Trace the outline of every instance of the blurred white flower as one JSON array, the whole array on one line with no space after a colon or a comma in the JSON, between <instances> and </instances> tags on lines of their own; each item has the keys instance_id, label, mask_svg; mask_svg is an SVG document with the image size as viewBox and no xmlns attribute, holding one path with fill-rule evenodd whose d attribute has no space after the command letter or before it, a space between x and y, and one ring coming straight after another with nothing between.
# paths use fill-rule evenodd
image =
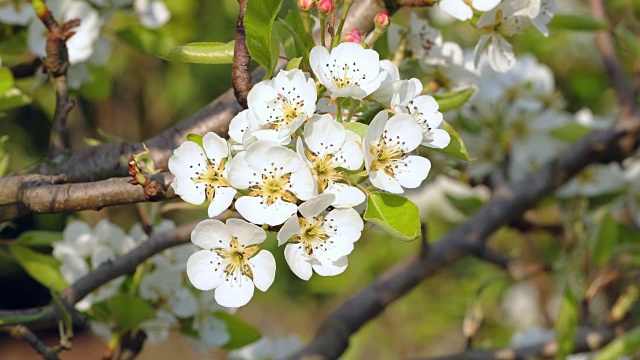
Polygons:
<instances>
[{"instance_id":1,"label":"blurred white flower","mask_svg":"<svg viewBox=\"0 0 640 360\"><path fill-rule=\"evenodd\" d=\"M238 350L235 350L229 353L229 360L268 360L285 359L292 355L296 351L302 348L303 345L297 336L290 335L284 337L273 339L263 337L259 340Z\"/></svg>"},{"instance_id":2,"label":"blurred white flower","mask_svg":"<svg viewBox=\"0 0 640 360\"><path fill-rule=\"evenodd\" d=\"M472 18L473 14L473 9L481 11L487 11L495 7L501 0L473 0L469 1L461 0L442 0L437 4L441 10L458 19L459 20L464 21Z\"/></svg>"},{"instance_id":3,"label":"blurred white flower","mask_svg":"<svg viewBox=\"0 0 640 360\"><path fill-rule=\"evenodd\" d=\"M0 3L0 23L24 26L28 24L35 16L35 12L31 4L26 1L4 1Z\"/></svg>"},{"instance_id":4,"label":"blurred white flower","mask_svg":"<svg viewBox=\"0 0 640 360\"><path fill-rule=\"evenodd\" d=\"M171 17L171 14L163 1L157 0L134 0L134 9L139 19L143 26L153 29L158 28L166 24Z\"/></svg>"}]
</instances>

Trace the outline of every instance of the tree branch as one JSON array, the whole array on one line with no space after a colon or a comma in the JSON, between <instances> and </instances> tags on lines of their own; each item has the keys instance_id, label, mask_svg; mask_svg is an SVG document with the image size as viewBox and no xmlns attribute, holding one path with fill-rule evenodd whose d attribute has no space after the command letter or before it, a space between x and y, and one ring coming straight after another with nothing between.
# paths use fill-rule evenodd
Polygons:
<instances>
[{"instance_id":1,"label":"tree branch","mask_svg":"<svg viewBox=\"0 0 640 360\"><path fill-rule=\"evenodd\" d=\"M558 347L557 341L553 340L544 343L516 348L510 348L487 350L478 350L466 351L459 354L435 357L413 358L413 360L417 360L421 359L428 360L509 360L532 359L549 359L557 357ZM601 349L615 338L614 332L607 328L601 328L597 329L591 328L580 328L576 336L575 341L574 353L586 352Z\"/></svg>"},{"instance_id":2,"label":"tree branch","mask_svg":"<svg viewBox=\"0 0 640 360\"><path fill-rule=\"evenodd\" d=\"M90 293L108 282L120 276L133 273L138 265L147 259L165 249L189 242L191 232L195 227L196 223L190 223L178 227L173 230L152 235L149 239L130 252L112 262L106 263L93 270L62 291L60 297L67 307L67 311L73 312L73 305ZM48 323L62 318L62 310L52 304L44 307L15 310L0 310L0 323L7 324L13 324L20 323L35 326L42 323Z\"/></svg>"},{"instance_id":3,"label":"tree branch","mask_svg":"<svg viewBox=\"0 0 640 360\"><path fill-rule=\"evenodd\" d=\"M59 360L57 353L53 348L47 346L32 332L24 326L20 325L14 325L10 326L0 326L0 331L10 335L11 336L16 339L23 340L27 342L46 360Z\"/></svg>"},{"instance_id":4,"label":"tree branch","mask_svg":"<svg viewBox=\"0 0 640 360\"><path fill-rule=\"evenodd\" d=\"M176 197L173 188L168 185L173 181L174 177L171 173L161 173L152 177L152 181L158 184L164 192L157 194L150 194L147 190L151 188L129 184L130 178L115 178L87 183L53 184L47 180L58 177L35 175L30 175L26 178L32 178L36 177L46 179L45 181L27 181L19 182L20 177L13 177L16 181L3 188L0 188L0 206L0 221L11 220L16 212L57 213L72 212L82 210L99 210L104 207L109 206L135 203L146 201L159 201Z\"/></svg>"},{"instance_id":5,"label":"tree branch","mask_svg":"<svg viewBox=\"0 0 640 360\"><path fill-rule=\"evenodd\" d=\"M252 87L250 70L249 66L251 58L247 47L244 24L244 17L246 12L247 0L238 0L239 10L235 31L235 36L234 53L232 71L232 86L234 90L234 94L238 102L243 109L248 109L247 96Z\"/></svg>"}]
</instances>

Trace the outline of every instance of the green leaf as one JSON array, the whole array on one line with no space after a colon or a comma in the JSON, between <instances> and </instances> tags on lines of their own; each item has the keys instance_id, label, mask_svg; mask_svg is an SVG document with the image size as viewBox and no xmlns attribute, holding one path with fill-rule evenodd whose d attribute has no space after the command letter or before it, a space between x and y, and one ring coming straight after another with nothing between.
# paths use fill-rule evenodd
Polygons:
<instances>
[{"instance_id":1,"label":"green leaf","mask_svg":"<svg viewBox=\"0 0 640 360\"><path fill-rule=\"evenodd\" d=\"M94 101L104 100L110 96L112 91L112 76L106 68L102 67L89 65L89 72L91 80L88 82L83 83L79 91L84 98Z\"/></svg>"},{"instance_id":2,"label":"green leaf","mask_svg":"<svg viewBox=\"0 0 640 360\"><path fill-rule=\"evenodd\" d=\"M305 55L307 51L306 47L299 34L288 22L281 19L278 21L278 25L287 33L292 37L284 41L285 47L291 48L287 54L289 56L300 56ZM298 31L302 31L300 33L304 34L304 30L298 13L290 12L287 17L287 20L291 19L294 20L296 15L299 22ZM293 43L290 46L289 43ZM290 47L293 46L293 49Z\"/></svg>"},{"instance_id":3,"label":"green leaf","mask_svg":"<svg viewBox=\"0 0 640 360\"><path fill-rule=\"evenodd\" d=\"M342 123L342 124L346 130L349 130L357 134L362 139L363 139L369 126L362 123L356 122L344 122L346 123Z\"/></svg>"},{"instance_id":4,"label":"green leaf","mask_svg":"<svg viewBox=\"0 0 640 360\"><path fill-rule=\"evenodd\" d=\"M622 23L615 28L615 33L620 40L621 48L631 53L632 56L636 58L640 55L640 42L637 36L625 26Z\"/></svg>"},{"instance_id":5,"label":"green leaf","mask_svg":"<svg viewBox=\"0 0 640 360\"><path fill-rule=\"evenodd\" d=\"M472 87L467 89L454 92L439 94L432 95L439 105L439 112L445 112L451 110L456 109L462 106L471 96L475 91Z\"/></svg>"},{"instance_id":6,"label":"green leaf","mask_svg":"<svg viewBox=\"0 0 640 360\"><path fill-rule=\"evenodd\" d=\"M373 119L379 112L383 110L383 109L382 105L378 104L373 104L369 109L365 111L358 117L357 122L369 125Z\"/></svg>"},{"instance_id":7,"label":"green leaf","mask_svg":"<svg viewBox=\"0 0 640 360\"><path fill-rule=\"evenodd\" d=\"M12 88L4 93L0 98L0 112L8 111L9 110L27 105L32 102L32 98L24 94L16 88Z\"/></svg>"},{"instance_id":8,"label":"green leaf","mask_svg":"<svg viewBox=\"0 0 640 360\"><path fill-rule=\"evenodd\" d=\"M203 143L202 139L203 137L197 134L196 134L191 133L186 136L187 140L190 141L197 143L200 147L203 147Z\"/></svg>"},{"instance_id":9,"label":"green leaf","mask_svg":"<svg viewBox=\"0 0 640 360\"><path fill-rule=\"evenodd\" d=\"M60 273L59 269L60 265L58 261L50 255L46 255L35 251L25 246L17 244L13 244L9 246L10 252L24 270L33 278L44 286L58 292L62 291L68 285Z\"/></svg>"},{"instance_id":10,"label":"green leaf","mask_svg":"<svg viewBox=\"0 0 640 360\"><path fill-rule=\"evenodd\" d=\"M458 196L450 194L445 194L445 195L451 204L453 206L459 211L466 216L470 215L480 208L484 203L482 200L474 196Z\"/></svg>"},{"instance_id":11,"label":"green leaf","mask_svg":"<svg viewBox=\"0 0 640 360\"><path fill-rule=\"evenodd\" d=\"M274 30L274 24L275 18L282 4L282 0L254 0L248 2L244 21L247 47L252 58L267 69L267 76L271 76L276 64L273 58L273 50L274 46L273 41L278 34Z\"/></svg>"},{"instance_id":12,"label":"green leaf","mask_svg":"<svg viewBox=\"0 0 640 360\"><path fill-rule=\"evenodd\" d=\"M204 42L190 43L185 45L172 48L166 56L160 56L163 60L203 64L231 64L233 61L235 40L227 43L215 42Z\"/></svg>"},{"instance_id":13,"label":"green leaf","mask_svg":"<svg viewBox=\"0 0 640 360\"><path fill-rule=\"evenodd\" d=\"M92 308L95 317L102 322L113 323L116 331L122 333L135 328L144 321L155 318L156 311L152 306L145 301L130 294L120 294L104 301L94 304Z\"/></svg>"},{"instance_id":14,"label":"green leaf","mask_svg":"<svg viewBox=\"0 0 640 360\"><path fill-rule=\"evenodd\" d=\"M568 285L565 288L558 316L555 326L558 348L557 359L565 359L573 351L575 339L577 333L578 321L578 307L577 302Z\"/></svg>"},{"instance_id":15,"label":"green leaf","mask_svg":"<svg viewBox=\"0 0 640 360\"><path fill-rule=\"evenodd\" d=\"M592 250L593 262L595 266L599 267L606 264L611 260L618 238L618 225L613 219L610 212L607 212L603 214L597 224L597 227L593 239L593 245Z\"/></svg>"},{"instance_id":16,"label":"green leaf","mask_svg":"<svg viewBox=\"0 0 640 360\"><path fill-rule=\"evenodd\" d=\"M605 20L595 18L589 15L579 14L555 14L549 25L550 28L571 30L584 31L591 31L609 29L609 23Z\"/></svg>"},{"instance_id":17,"label":"green leaf","mask_svg":"<svg viewBox=\"0 0 640 360\"><path fill-rule=\"evenodd\" d=\"M577 123L569 124L557 127L550 130L549 133L551 136L559 140L570 143L574 143L575 142L590 132L592 131L587 127Z\"/></svg>"},{"instance_id":18,"label":"green leaf","mask_svg":"<svg viewBox=\"0 0 640 360\"><path fill-rule=\"evenodd\" d=\"M301 57L297 57L290 60L286 67L286 70L289 71L294 69L298 69L300 66L301 61L302 59Z\"/></svg>"},{"instance_id":19,"label":"green leaf","mask_svg":"<svg viewBox=\"0 0 640 360\"><path fill-rule=\"evenodd\" d=\"M430 151L435 151L443 154L449 156L462 160L467 161L474 161L475 159L470 156L462 138L447 122L444 122L444 130L448 132L451 138L451 140L447 147L443 149L431 148L426 148Z\"/></svg>"},{"instance_id":20,"label":"green leaf","mask_svg":"<svg viewBox=\"0 0 640 360\"><path fill-rule=\"evenodd\" d=\"M158 30L149 29L141 25L133 25L115 33L119 38L126 43L138 49L147 54L156 55L166 54L173 46L173 42L167 35Z\"/></svg>"},{"instance_id":21,"label":"green leaf","mask_svg":"<svg viewBox=\"0 0 640 360\"><path fill-rule=\"evenodd\" d=\"M23 233L19 236L17 240L20 245L35 247L42 246L51 246L55 242L61 241L63 239L63 235L61 232L47 231L35 230L27 231Z\"/></svg>"},{"instance_id":22,"label":"green leaf","mask_svg":"<svg viewBox=\"0 0 640 360\"><path fill-rule=\"evenodd\" d=\"M593 360L615 360L623 358L626 355L632 355L640 349L640 326L637 326L621 337L614 340L605 347L598 353L594 356Z\"/></svg>"},{"instance_id":23,"label":"green leaf","mask_svg":"<svg viewBox=\"0 0 640 360\"><path fill-rule=\"evenodd\" d=\"M231 350L240 348L259 340L262 336L260 332L256 328L237 317L226 312L216 312L216 315L225 323L231 338L228 343L222 346L223 349Z\"/></svg>"},{"instance_id":24,"label":"green leaf","mask_svg":"<svg viewBox=\"0 0 640 360\"><path fill-rule=\"evenodd\" d=\"M378 226L391 235L404 241L411 241L417 239L421 233L418 207L413 202L402 196L379 192L372 192L367 199L367 208L364 215L364 219Z\"/></svg>"},{"instance_id":25,"label":"green leaf","mask_svg":"<svg viewBox=\"0 0 640 360\"><path fill-rule=\"evenodd\" d=\"M0 95L4 94L5 92L14 86L14 78L12 72L6 67L0 67Z\"/></svg>"}]
</instances>

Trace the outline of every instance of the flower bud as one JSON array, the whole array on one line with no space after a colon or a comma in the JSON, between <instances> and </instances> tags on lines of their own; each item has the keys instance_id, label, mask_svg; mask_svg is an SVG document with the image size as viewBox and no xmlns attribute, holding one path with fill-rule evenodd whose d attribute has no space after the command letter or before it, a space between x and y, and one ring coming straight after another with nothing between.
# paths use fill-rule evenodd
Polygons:
<instances>
[{"instance_id":1,"label":"flower bud","mask_svg":"<svg viewBox=\"0 0 640 360\"><path fill-rule=\"evenodd\" d=\"M315 4L314 0L298 0L297 2L298 6L301 11L309 11L313 8Z\"/></svg>"},{"instance_id":2,"label":"flower bud","mask_svg":"<svg viewBox=\"0 0 640 360\"><path fill-rule=\"evenodd\" d=\"M348 31L344 38L345 41L347 42L360 43L363 38L363 34L359 33L357 29L353 29Z\"/></svg>"},{"instance_id":3,"label":"flower bud","mask_svg":"<svg viewBox=\"0 0 640 360\"><path fill-rule=\"evenodd\" d=\"M379 12L374 18L375 27L385 29L389 26L390 22L390 18L388 13L386 12Z\"/></svg>"},{"instance_id":4,"label":"flower bud","mask_svg":"<svg viewBox=\"0 0 640 360\"><path fill-rule=\"evenodd\" d=\"M317 6L319 11L324 14L330 14L333 10L333 0L318 0L317 2Z\"/></svg>"}]
</instances>

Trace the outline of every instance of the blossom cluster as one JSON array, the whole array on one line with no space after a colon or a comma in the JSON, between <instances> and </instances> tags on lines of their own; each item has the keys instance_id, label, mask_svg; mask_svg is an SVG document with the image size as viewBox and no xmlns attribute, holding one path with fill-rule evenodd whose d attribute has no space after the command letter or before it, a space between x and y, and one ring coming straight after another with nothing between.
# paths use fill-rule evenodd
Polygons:
<instances>
[{"instance_id":1,"label":"blossom cluster","mask_svg":"<svg viewBox=\"0 0 640 360\"><path fill-rule=\"evenodd\" d=\"M285 258L293 273L307 281L314 271L323 276L338 275L346 269L350 254L363 229L363 220L358 210L362 209L368 192L380 190L396 194L404 194L404 188L417 188L428 175L431 165L428 159L415 154L418 147L445 148L451 138L443 128L443 117L434 98L422 93L422 84L417 79L401 80L398 69L391 61L379 60L378 53L359 44L346 42L330 50L318 45L310 51L309 62L314 76L299 69L280 71L274 78L257 83L248 95L248 107L231 121L228 141L213 133L204 134L200 143L187 141L177 148L169 161L169 170L175 175L174 190L185 201L194 204L208 203L208 217L216 217L231 206L245 219L203 220L192 233L192 241L202 249L189 258L186 271L193 284L201 290L216 289L216 300L223 306L235 307L245 305L253 295L254 287L266 291L274 280L276 264L272 253L259 249L267 236L261 225L277 231L278 245L285 245ZM382 109L366 124L358 121L363 115L358 108L375 104Z\"/></svg>"}]
</instances>

